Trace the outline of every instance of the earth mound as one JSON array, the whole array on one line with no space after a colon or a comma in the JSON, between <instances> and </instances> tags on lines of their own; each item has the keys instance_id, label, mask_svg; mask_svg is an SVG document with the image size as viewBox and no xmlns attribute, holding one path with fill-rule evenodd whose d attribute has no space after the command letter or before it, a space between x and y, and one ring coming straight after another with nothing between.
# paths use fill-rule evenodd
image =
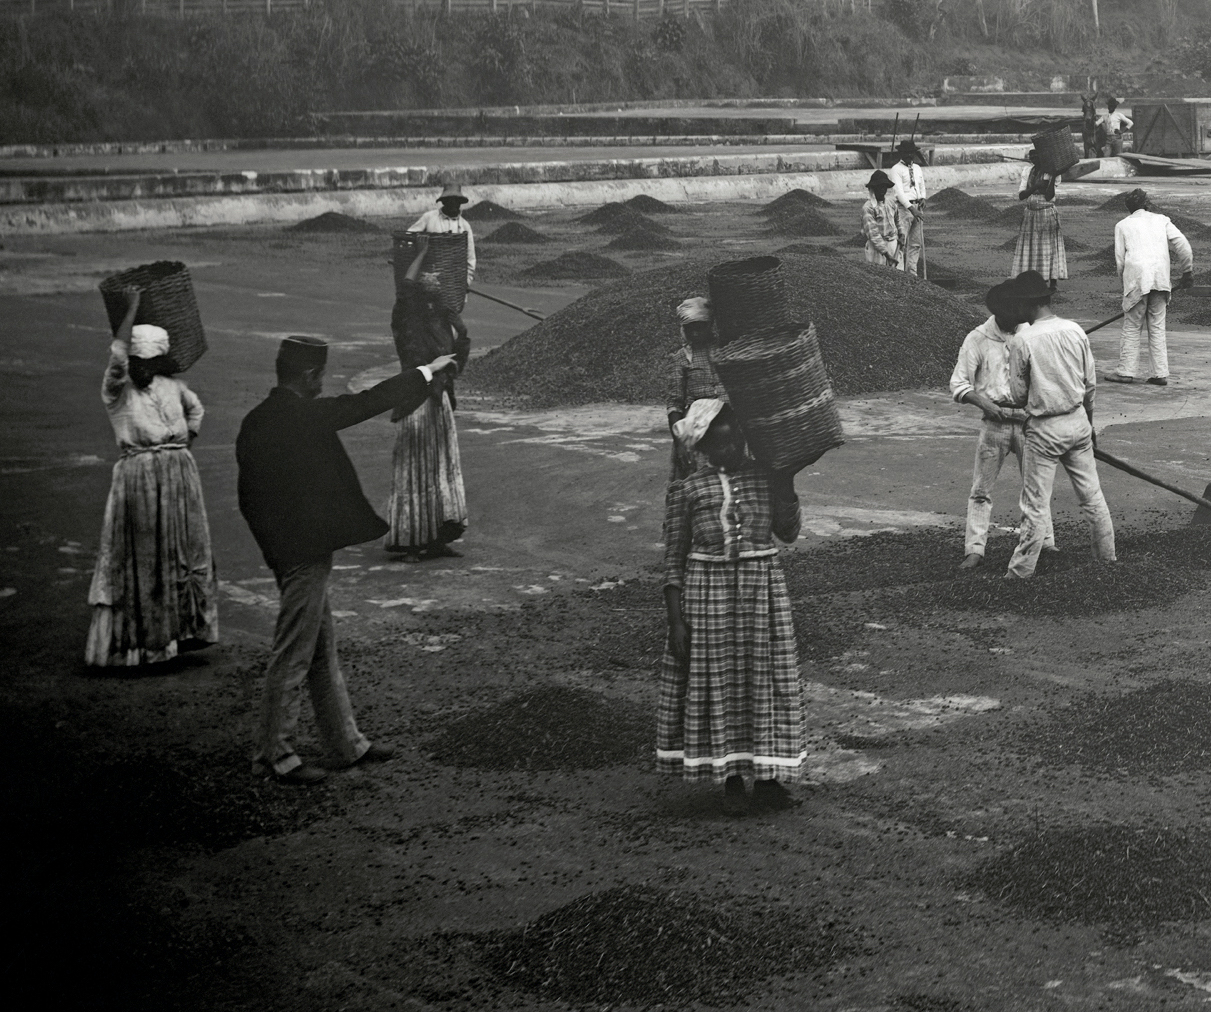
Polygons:
<instances>
[{"instance_id":1,"label":"earth mound","mask_svg":"<svg viewBox=\"0 0 1211 1012\"><path fill-rule=\"evenodd\" d=\"M631 273L628 268L609 258L585 251L569 251L551 260L539 262L521 273L526 276L534 278L565 280L588 280L625 277Z\"/></svg>"},{"instance_id":2,"label":"earth mound","mask_svg":"<svg viewBox=\"0 0 1211 1012\"><path fill-rule=\"evenodd\" d=\"M1096 210L1115 213L1125 215L1128 213L1125 203L1126 194L1131 191L1120 191L1096 206Z\"/></svg>"},{"instance_id":3,"label":"earth mound","mask_svg":"<svg viewBox=\"0 0 1211 1012\"><path fill-rule=\"evenodd\" d=\"M627 232L646 232L650 234L665 235L671 234L667 227L646 217L630 208L625 208L625 213L615 215L609 220L600 224L597 229L598 233L609 234L621 234Z\"/></svg>"},{"instance_id":4,"label":"earth mound","mask_svg":"<svg viewBox=\"0 0 1211 1012\"><path fill-rule=\"evenodd\" d=\"M647 214L681 213L679 208L646 194L640 194L624 202L625 206L630 207L639 212Z\"/></svg>"},{"instance_id":5,"label":"earth mound","mask_svg":"<svg viewBox=\"0 0 1211 1012\"><path fill-rule=\"evenodd\" d=\"M1018 204L1007 207L986 220L991 224L1005 226L1020 229L1024 213L1024 204Z\"/></svg>"},{"instance_id":6,"label":"earth mound","mask_svg":"<svg viewBox=\"0 0 1211 1012\"><path fill-rule=\"evenodd\" d=\"M789 254L832 256L843 256L841 252L833 247L824 244L802 243L793 243L776 251L776 255Z\"/></svg>"},{"instance_id":7,"label":"earth mound","mask_svg":"<svg viewBox=\"0 0 1211 1012\"><path fill-rule=\"evenodd\" d=\"M577 218L578 222L591 225L601 225L609 223L620 217L625 217L637 213L635 209L622 202L609 202Z\"/></svg>"},{"instance_id":8,"label":"earth mound","mask_svg":"<svg viewBox=\"0 0 1211 1012\"><path fill-rule=\"evenodd\" d=\"M629 229L616 237L607 246L612 249L636 251L650 251L671 250L680 248L680 241L670 236L656 233L643 229Z\"/></svg>"},{"instance_id":9,"label":"earth mound","mask_svg":"<svg viewBox=\"0 0 1211 1012\"><path fill-rule=\"evenodd\" d=\"M1083 268L1086 273L1097 275L1117 274L1117 265L1114 242L1110 244L1084 258Z\"/></svg>"},{"instance_id":10,"label":"earth mound","mask_svg":"<svg viewBox=\"0 0 1211 1012\"><path fill-rule=\"evenodd\" d=\"M948 187L930 196L928 202L928 209L955 215L983 220L992 217L998 213L996 208L988 201L975 197L955 187Z\"/></svg>"},{"instance_id":11,"label":"earth mound","mask_svg":"<svg viewBox=\"0 0 1211 1012\"><path fill-rule=\"evenodd\" d=\"M1171 213L1167 211L1159 211L1170 218L1171 222L1184 234L1189 241L1211 240L1211 227L1203 222L1188 215L1177 213Z\"/></svg>"},{"instance_id":12,"label":"earth mound","mask_svg":"<svg viewBox=\"0 0 1211 1012\"><path fill-rule=\"evenodd\" d=\"M767 217L808 208L833 207L831 202L811 192L801 188L796 188L765 204L757 213Z\"/></svg>"},{"instance_id":13,"label":"earth mound","mask_svg":"<svg viewBox=\"0 0 1211 1012\"><path fill-rule=\"evenodd\" d=\"M490 200L484 200L465 209L462 213L463 217L471 221L496 221L518 219L522 216Z\"/></svg>"},{"instance_id":14,"label":"earth mound","mask_svg":"<svg viewBox=\"0 0 1211 1012\"><path fill-rule=\"evenodd\" d=\"M379 233L383 230L372 223L337 212L325 212L317 216L300 221L287 227L286 231L305 234L336 233L356 234L361 233Z\"/></svg>"},{"instance_id":15,"label":"earth mound","mask_svg":"<svg viewBox=\"0 0 1211 1012\"><path fill-rule=\"evenodd\" d=\"M686 295L707 291L706 272L719 258L696 257L600 287L467 366L466 381L478 390L527 396L535 408L602 402L662 403L669 354L681 345L673 307ZM947 385L962 338L986 316L940 288L899 272L836 256L787 254L782 257L792 318L815 322L824 359L836 392L846 394Z\"/></svg>"},{"instance_id":16,"label":"earth mound","mask_svg":"<svg viewBox=\"0 0 1211 1012\"><path fill-rule=\"evenodd\" d=\"M540 244L550 242L548 238L525 225L516 221L509 221L489 235L483 238L481 242L490 243L531 244Z\"/></svg>"},{"instance_id":17,"label":"earth mound","mask_svg":"<svg viewBox=\"0 0 1211 1012\"><path fill-rule=\"evenodd\" d=\"M770 217L771 228L777 233L797 237L842 235L842 230L820 212L812 208L804 208L791 212L781 212Z\"/></svg>"}]
</instances>

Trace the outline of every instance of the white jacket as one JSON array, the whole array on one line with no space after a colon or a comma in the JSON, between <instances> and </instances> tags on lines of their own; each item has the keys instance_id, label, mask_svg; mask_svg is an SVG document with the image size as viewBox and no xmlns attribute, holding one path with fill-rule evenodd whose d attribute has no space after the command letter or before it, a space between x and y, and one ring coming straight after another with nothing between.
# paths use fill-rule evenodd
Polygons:
<instances>
[{"instance_id":1,"label":"white jacket","mask_svg":"<svg viewBox=\"0 0 1211 1012\"><path fill-rule=\"evenodd\" d=\"M1177 258L1181 275L1193 270L1193 254L1189 242L1168 217L1141 208L1120 221L1115 228L1115 249L1117 269L1122 279L1123 289L1122 309L1127 311L1151 291L1171 291L1170 262L1170 249Z\"/></svg>"}]
</instances>

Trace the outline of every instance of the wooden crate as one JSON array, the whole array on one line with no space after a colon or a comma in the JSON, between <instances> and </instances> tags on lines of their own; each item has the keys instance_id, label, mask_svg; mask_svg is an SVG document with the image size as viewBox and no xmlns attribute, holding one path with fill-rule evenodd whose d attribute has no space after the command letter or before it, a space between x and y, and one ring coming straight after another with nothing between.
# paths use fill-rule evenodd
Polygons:
<instances>
[{"instance_id":1,"label":"wooden crate","mask_svg":"<svg viewBox=\"0 0 1211 1012\"><path fill-rule=\"evenodd\" d=\"M1166 157L1199 157L1211 154L1211 98L1193 99L1139 100L1132 105L1133 121L1133 152Z\"/></svg>"}]
</instances>

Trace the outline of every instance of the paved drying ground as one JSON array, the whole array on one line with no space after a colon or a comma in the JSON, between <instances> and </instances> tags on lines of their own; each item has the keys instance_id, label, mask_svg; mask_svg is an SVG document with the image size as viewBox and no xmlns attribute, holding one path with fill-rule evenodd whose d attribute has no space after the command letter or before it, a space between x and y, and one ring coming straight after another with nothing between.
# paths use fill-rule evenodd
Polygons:
<instances>
[{"instance_id":1,"label":"paved drying ground","mask_svg":"<svg viewBox=\"0 0 1211 1012\"><path fill-rule=\"evenodd\" d=\"M310 793L279 789L247 775L248 739L275 605L271 582L235 508L232 444L241 416L269 389L276 337L297 330L334 337L330 387L362 383L389 362L390 281L381 237L304 237L266 229L7 241L0 294L0 364L5 380L0 456L4 766L19 944L9 949L10 979L33 983L41 1000L152 1009L527 1009L676 1006L686 997L727 1008L862 1010L1196 1009L1211 999L1211 727L1206 667L1209 543L1183 530L1194 507L1143 483L1103 470L1128 577L1099 581L1080 568L1084 539L1070 489L1056 485L1063 560L1040 574L1032 601L998 598L1016 499L1007 480L998 498L989 572L955 585L975 417L930 391L853 400L844 406L849 442L799 478L807 533L789 557L810 702L812 784L792 812L726 821L710 788L655 778L645 755L662 621L656 573L667 447L659 409L615 406L526 415L469 399L459 421L473 523L460 560L406 568L372 545L341 552L333 590L354 701L364 730L402 749L391 764L341 773ZM165 255L191 260L213 348L188 376L209 410L197 453L223 584L223 644L158 673L98 675L82 669L87 582L115 449L97 392L106 346L97 272ZM1177 328L1171 387L1100 390L1104 444L1200 491L1211 474L1207 440L1211 332ZM482 246L486 282L550 311L584 288L514 289L520 269L571 245L603 246L562 213L527 220L557 242L513 255ZM666 222L723 250L770 248L745 208L723 205ZM393 430L378 418L344 435L372 500L386 499ZM937 222L934 248L984 282L1009 268L973 228ZM1074 280L1066 310L1088 321L1115 311L1112 278ZM524 321L473 308L473 336L496 344ZM1099 250L1114 219L1072 213L1068 231ZM1111 327L1094 341L1102 365L1114 363ZM666 262L659 255L621 255L635 267ZM308 718L300 748L315 755Z\"/></svg>"}]
</instances>

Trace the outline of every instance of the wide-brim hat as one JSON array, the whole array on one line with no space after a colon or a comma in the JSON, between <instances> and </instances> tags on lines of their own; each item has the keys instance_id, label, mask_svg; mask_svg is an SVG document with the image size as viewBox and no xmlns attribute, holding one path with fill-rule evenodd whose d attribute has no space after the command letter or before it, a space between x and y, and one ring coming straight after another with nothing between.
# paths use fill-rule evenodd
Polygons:
<instances>
[{"instance_id":1,"label":"wide-brim hat","mask_svg":"<svg viewBox=\"0 0 1211 1012\"><path fill-rule=\"evenodd\" d=\"M462 194L461 185L455 184L447 184L443 189L436 201L440 203L449 200L455 200L460 203L468 203L468 198Z\"/></svg>"},{"instance_id":2,"label":"wide-brim hat","mask_svg":"<svg viewBox=\"0 0 1211 1012\"><path fill-rule=\"evenodd\" d=\"M899 141L896 147L897 152L902 154L906 153L917 154L921 154L920 149L914 141L909 139Z\"/></svg>"},{"instance_id":3,"label":"wide-brim hat","mask_svg":"<svg viewBox=\"0 0 1211 1012\"><path fill-rule=\"evenodd\" d=\"M995 315L1003 315L1012 307L1013 299L1011 292L1012 280L1006 280L990 288L985 297L985 304L989 311Z\"/></svg>"},{"instance_id":4,"label":"wide-brim hat","mask_svg":"<svg viewBox=\"0 0 1211 1012\"><path fill-rule=\"evenodd\" d=\"M326 365L328 354L328 343L320 338L308 336L289 336L281 341L277 357L279 362L288 363L300 369L311 369Z\"/></svg>"},{"instance_id":5,"label":"wide-brim hat","mask_svg":"<svg viewBox=\"0 0 1211 1012\"><path fill-rule=\"evenodd\" d=\"M889 189L894 185L887 174L880 169L873 172L866 185L867 189Z\"/></svg>"},{"instance_id":6,"label":"wide-brim hat","mask_svg":"<svg viewBox=\"0 0 1211 1012\"><path fill-rule=\"evenodd\" d=\"M1008 298L1012 300L1032 302L1047 299L1054 295L1048 283L1038 271L1029 270L1021 273L1006 283L1007 287L1005 291Z\"/></svg>"}]
</instances>

